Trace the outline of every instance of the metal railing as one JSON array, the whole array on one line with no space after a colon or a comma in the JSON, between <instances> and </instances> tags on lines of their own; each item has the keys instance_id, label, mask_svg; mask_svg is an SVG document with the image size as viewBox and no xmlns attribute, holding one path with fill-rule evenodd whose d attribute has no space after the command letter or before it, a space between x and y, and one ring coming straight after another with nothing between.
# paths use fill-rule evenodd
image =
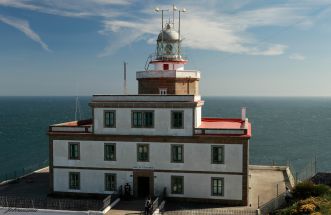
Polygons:
<instances>
[{"instance_id":1,"label":"metal railing","mask_svg":"<svg viewBox=\"0 0 331 215\"><path fill-rule=\"evenodd\" d=\"M204 209L186 210L168 211L163 214L167 215L256 215L256 213L257 213L255 209L227 209L215 208L213 209Z\"/></svg>"},{"instance_id":2,"label":"metal railing","mask_svg":"<svg viewBox=\"0 0 331 215\"><path fill-rule=\"evenodd\" d=\"M81 211L90 210L94 210L98 211L102 209L104 205L102 200L88 199L59 199L46 197L42 198L21 197L15 196L0 196L0 207L23 208L32 208L45 209L68 210L77 210Z\"/></svg>"},{"instance_id":3,"label":"metal railing","mask_svg":"<svg viewBox=\"0 0 331 215\"><path fill-rule=\"evenodd\" d=\"M259 205L260 214L262 215L269 214L269 213L274 211L279 208L280 208L286 204L285 197L285 192L284 192L268 202L260 206Z\"/></svg>"}]
</instances>

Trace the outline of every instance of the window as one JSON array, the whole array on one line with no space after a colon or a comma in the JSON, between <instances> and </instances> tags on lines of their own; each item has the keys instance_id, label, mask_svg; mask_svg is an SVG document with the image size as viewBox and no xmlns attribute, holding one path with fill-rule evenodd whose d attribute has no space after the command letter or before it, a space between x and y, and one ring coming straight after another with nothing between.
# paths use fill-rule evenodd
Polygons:
<instances>
[{"instance_id":1,"label":"window","mask_svg":"<svg viewBox=\"0 0 331 215\"><path fill-rule=\"evenodd\" d=\"M171 176L171 193L174 194L183 194L184 192L184 177L182 176Z\"/></svg>"},{"instance_id":2,"label":"window","mask_svg":"<svg viewBox=\"0 0 331 215\"><path fill-rule=\"evenodd\" d=\"M104 160L107 161L115 161L116 159L116 144L114 143L105 143L104 146Z\"/></svg>"},{"instance_id":3,"label":"window","mask_svg":"<svg viewBox=\"0 0 331 215\"><path fill-rule=\"evenodd\" d=\"M184 155L184 153L183 149L184 149L183 145L171 145L171 161L173 162L177 162L179 163L184 161L183 157Z\"/></svg>"},{"instance_id":4,"label":"window","mask_svg":"<svg viewBox=\"0 0 331 215\"><path fill-rule=\"evenodd\" d=\"M69 189L73 189L78 190L80 189L80 173L78 172L69 172Z\"/></svg>"},{"instance_id":5,"label":"window","mask_svg":"<svg viewBox=\"0 0 331 215\"><path fill-rule=\"evenodd\" d=\"M105 174L105 190L108 191L116 191L116 174L106 173Z\"/></svg>"},{"instance_id":6,"label":"window","mask_svg":"<svg viewBox=\"0 0 331 215\"><path fill-rule=\"evenodd\" d=\"M110 127L108 128L115 127L116 127L116 112L114 111L105 111L104 114L104 127Z\"/></svg>"},{"instance_id":7,"label":"window","mask_svg":"<svg viewBox=\"0 0 331 215\"><path fill-rule=\"evenodd\" d=\"M147 144L138 144L137 147L137 161L140 162L148 162L149 160L149 145Z\"/></svg>"},{"instance_id":8,"label":"window","mask_svg":"<svg viewBox=\"0 0 331 215\"><path fill-rule=\"evenodd\" d=\"M159 94L162 95L167 95L167 89L165 88L159 88Z\"/></svg>"},{"instance_id":9,"label":"window","mask_svg":"<svg viewBox=\"0 0 331 215\"><path fill-rule=\"evenodd\" d=\"M177 129L183 128L184 126L184 115L183 111L172 111L171 114L171 120L172 128Z\"/></svg>"},{"instance_id":10,"label":"window","mask_svg":"<svg viewBox=\"0 0 331 215\"><path fill-rule=\"evenodd\" d=\"M79 143L69 143L69 159L72 160L79 160L80 158L80 150Z\"/></svg>"},{"instance_id":11,"label":"window","mask_svg":"<svg viewBox=\"0 0 331 215\"><path fill-rule=\"evenodd\" d=\"M224 146L212 146L212 163L215 164L223 164L224 162Z\"/></svg>"},{"instance_id":12,"label":"window","mask_svg":"<svg viewBox=\"0 0 331 215\"><path fill-rule=\"evenodd\" d=\"M132 114L132 127L139 128L152 128L154 125L154 111L133 111Z\"/></svg>"},{"instance_id":13,"label":"window","mask_svg":"<svg viewBox=\"0 0 331 215\"><path fill-rule=\"evenodd\" d=\"M212 196L223 196L224 194L224 178L212 178L211 181Z\"/></svg>"},{"instance_id":14,"label":"window","mask_svg":"<svg viewBox=\"0 0 331 215\"><path fill-rule=\"evenodd\" d=\"M163 64L163 70L169 70L169 64Z\"/></svg>"}]
</instances>

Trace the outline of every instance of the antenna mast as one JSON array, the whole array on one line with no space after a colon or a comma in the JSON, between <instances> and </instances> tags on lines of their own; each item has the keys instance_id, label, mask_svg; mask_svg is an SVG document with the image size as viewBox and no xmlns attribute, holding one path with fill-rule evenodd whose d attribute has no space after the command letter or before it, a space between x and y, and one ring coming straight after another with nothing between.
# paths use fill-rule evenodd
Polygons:
<instances>
[{"instance_id":1,"label":"antenna mast","mask_svg":"<svg viewBox=\"0 0 331 215\"><path fill-rule=\"evenodd\" d=\"M127 68L126 65L127 67L127 62L124 61L124 81L123 85L124 95L127 95L127 83L126 72Z\"/></svg>"},{"instance_id":2,"label":"antenna mast","mask_svg":"<svg viewBox=\"0 0 331 215\"><path fill-rule=\"evenodd\" d=\"M187 11L184 7L183 9L179 9L178 12L179 12L179 16L178 19L179 17L178 30L179 39L178 48L178 57L180 54L180 50L181 52L180 48L181 38L181 29L180 31L181 27L181 12L185 12Z\"/></svg>"}]
</instances>

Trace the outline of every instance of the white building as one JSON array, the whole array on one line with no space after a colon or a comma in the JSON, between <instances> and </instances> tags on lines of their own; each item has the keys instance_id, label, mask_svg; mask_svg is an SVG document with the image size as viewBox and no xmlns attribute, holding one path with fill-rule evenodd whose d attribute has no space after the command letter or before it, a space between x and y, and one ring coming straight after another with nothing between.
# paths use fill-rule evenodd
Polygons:
<instances>
[{"instance_id":1,"label":"white building","mask_svg":"<svg viewBox=\"0 0 331 215\"><path fill-rule=\"evenodd\" d=\"M199 93L200 71L185 70L183 65L188 62L182 58L180 50L181 44L180 35L168 23L158 36L156 56L149 62L155 68L137 72L138 88L138 95L94 95L90 103L93 115L91 120L76 121L63 123L49 126L50 172L50 192L57 194L73 194L77 195L96 194L110 194L116 192L128 182L132 188L132 195L136 197L157 196L165 190L168 198L204 202L215 202L227 205L247 205L248 199L248 146L251 135L250 125L245 117L239 119L205 118L201 116L201 109L204 104Z\"/></svg>"}]
</instances>

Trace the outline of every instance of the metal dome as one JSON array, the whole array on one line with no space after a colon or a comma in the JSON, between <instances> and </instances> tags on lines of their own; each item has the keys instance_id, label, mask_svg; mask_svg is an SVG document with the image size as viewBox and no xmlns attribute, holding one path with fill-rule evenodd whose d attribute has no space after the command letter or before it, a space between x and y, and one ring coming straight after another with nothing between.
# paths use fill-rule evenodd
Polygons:
<instances>
[{"instance_id":1,"label":"metal dome","mask_svg":"<svg viewBox=\"0 0 331 215\"><path fill-rule=\"evenodd\" d=\"M166 29L161 31L159 35L158 36L157 41L162 41L162 33L163 35L163 41L177 41L179 40L179 36L178 32L173 29L169 24L167 24Z\"/></svg>"}]
</instances>

